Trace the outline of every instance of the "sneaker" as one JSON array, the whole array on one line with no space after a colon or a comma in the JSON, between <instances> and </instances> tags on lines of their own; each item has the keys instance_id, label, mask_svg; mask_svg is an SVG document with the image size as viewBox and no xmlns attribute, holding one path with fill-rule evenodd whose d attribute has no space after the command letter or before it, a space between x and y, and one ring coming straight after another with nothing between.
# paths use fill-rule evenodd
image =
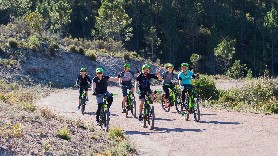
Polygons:
<instances>
[{"instance_id":1,"label":"sneaker","mask_svg":"<svg viewBox=\"0 0 278 156\"><path fill-rule=\"evenodd\" d=\"M126 113L126 109L124 109L123 108L122 113Z\"/></svg>"},{"instance_id":2,"label":"sneaker","mask_svg":"<svg viewBox=\"0 0 278 156\"><path fill-rule=\"evenodd\" d=\"M142 121L143 120L142 115L143 114L139 114L138 119L140 121Z\"/></svg>"},{"instance_id":3,"label":"sneaker","mask_svg":"<svg viewBox=\"0 0 278 156\"><path fill-rule=\"evenodd\" d=\"M79 110L81 105L78 105L78 110Z\"/></svg>"},{"instance_id":4,"label":"sneaker","mask_svg":"<svg viewBox=\"0 0 278 156\"><path fill-rule=\"evenodd\" d=\"M95 126L100 126L100 123L97 119L95 122Z\"/></svg>"},{"instance_id":5,"label":"sneaker","mask_svg":"<svg viewBox=\"0 0 278 156\"><path fill-rule=\"evenodd\" d=\"M88 97L86 97L86 101L89 101Z\"/></svg>"}]
</instances>

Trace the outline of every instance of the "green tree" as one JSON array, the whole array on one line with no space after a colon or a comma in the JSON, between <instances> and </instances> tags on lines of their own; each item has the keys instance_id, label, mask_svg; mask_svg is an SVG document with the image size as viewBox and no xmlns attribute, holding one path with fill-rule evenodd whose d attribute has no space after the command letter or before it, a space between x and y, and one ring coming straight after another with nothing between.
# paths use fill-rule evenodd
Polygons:
<instances>
[{"instance_id":1,"label":"green tree","mask_svg":"<svg viewBox=\"0 0 278 156\"><path fill-rule=\"evenodd\" d=\"M226 71L231 62L231 60L232 60L235 53L235 40L231 40L227 38L224 38L217 46L214 50L214 54L220 62L223 67L224 71Z\"/></svg>"},{"instance_id":2,"label":"green tree","mask_svg":"<svg viewBox=\"0 0 278 156\"><path fill-rule=\"evenodd\" d=\"M92 33L102 39L106 40L110 38L117 41L128 41L132 35L132 27L129 26L132 21L132 20L129 16L125 11L122 5L124 1L122 0L101 0L101 5L98 11L98 17L96 17L96 26L95 24L96 30Z\"/></svg>"},{"instance_id":3,"label":"green tree","mask_svg":"<svg viewBox=\"0 0 278 156\"><path fill-rule=\"evenodd\" d=\"M146 38L146 43L151 46L151 59L154 60L154 52L155 46L161 45L160 44L161 40L158 38L156 30L154 27L150 27L152 28L150 29L148 34L147 34L145 38Z\"/></svg>"},{"instance_id":4,"label":"green tree","mask_svg":"<svg viewBox=\"0 0 278 156\"><path fill-rule=\"evenodd\" d=\"M33 30L33 31L39 33L40 35L43 29L43 25L45 22L45 21L41 15L39 13L35 12L33 12L26 14L24 17L24 18L28 24Z\"/></svg>"}]
</instances>

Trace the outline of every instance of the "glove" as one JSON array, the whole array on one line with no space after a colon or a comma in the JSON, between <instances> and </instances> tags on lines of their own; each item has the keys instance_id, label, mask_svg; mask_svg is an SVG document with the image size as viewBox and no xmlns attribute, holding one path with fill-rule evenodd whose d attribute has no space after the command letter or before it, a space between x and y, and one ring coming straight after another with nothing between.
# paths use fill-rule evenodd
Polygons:
<instances>
[{"instance_id":1,"label":"glove","mask_svg":"<svg viewBox=\"0 0 278 156\"><path fill-rule=\"evenodd\" d=\"M183 91L184 90L184 86L180 86L181 90Z\"/></svg>"},{"instance_id":2,"label":"glove","mask_svg":"<svg viewBox=\"0 0 278 156\"><path fill-rule=\"evenodd\" d=\"M93 95L97 95L97 93L95 92L93 92Z\"/></svg>"}]
</instances>

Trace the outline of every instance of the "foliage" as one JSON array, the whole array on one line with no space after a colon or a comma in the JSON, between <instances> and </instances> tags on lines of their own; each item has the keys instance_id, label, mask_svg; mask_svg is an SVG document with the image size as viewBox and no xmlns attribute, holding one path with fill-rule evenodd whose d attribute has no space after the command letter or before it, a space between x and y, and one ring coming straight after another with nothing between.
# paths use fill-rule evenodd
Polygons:
<instances>
[{"instance_id":1,"label":"foliage","mask_svg":"<svg viewBox=\"0 0 278 156\"><path fill-rule=\"evenodd\" d=\"M230 77L235 79L242 78L244 77L247 70L246 64L242 64L241 66L240 61L241 60L235 60L234 64L230 67L226 73L226 75Z\"/></svg>"},{"instance_id":2,"label":"foliage","mask_svg":"<svg viewBox=\"0 0 278 156\"><path fill-rule=\"evenodd\" d=\"M84 55L85 55L85 50L81 47L79 47L78 52L79 54Z\"/></svg>"},{"instance_id":3,"label":"foliage","mask_svg":"<svg viewBox=\"0 0 278 156\"><path fill-rule=\"evenodd\" d=\"M33 30L34 32L41 33L43 29L43 25L45 22L45 21L42 16L42 15L36 12L33 12L26 14L24 18L28 24Z\"/></svg>"},{"instance_id":4,"label":"foliage","mask_svg":"<svg viewBox=\"0 0 278 156\"><path fill-rule=\"evenodd\" d=\"M34 51L36 51L41 47L41 43L42 43L39 38L35 35L31 35L33 36L29 36L27 40L28 47Z\"/></svg>"},{"instance_id":5,"label":"foliage","mask_svg":"<svg viewBox=\"0 0 278 156\"><path fill-rule=\"evenodd\" d=\"M232 40L224 38L217 46L214 50L214 54L218 59L224 63L224 69L225 71L230 64L231 59L232 61L233 56L235 53L235 40Z\"/></svg>"},{"instance_id":6,"label":"foliage","mask_svg":"<svg viewBox=\"0 0 278 156\"><path fill-rule=\"evenodd\" d=\"M116 140L120 139L121 140L125 138L124 135L123 131L119 128L115 127L112 127L114 128L111 128L108 134L111 139L116 139Z\"/></svg>"},{"instance_id":7,"label":"foliage","mask_svg":"<svg viewBox=\"0 0 278 156\"><path fill-rule=\"evenodd\" d=\"M124 55L124 59L125 61L129 61L131 58L129 53L125 53Z\"/></svg>"},{"instance_id":8,"label":"foliage","mask_svg":"<svg viewBox=\"0 0 278 156\"><path fill-rule=\"evenodd\" d=\"M57 136L62 139L70 141L68 140L71 140L71 134L70 130L66 127L64 127L58 131Z\"/></svg>"},{"instance_id":9,"label":"foliage","mask_svg":"<svg viewBox=\"0 0 278 156\"><path fill-rule=\"evenodd\" d=\"M261 78L255 81L250 81L248 84L241 88L231 89L229 90L221 91L220 96L218 103L223 104L227 107L239 109L244 105L250 107L256 111L261 112L271 111L272 113L276 113L276 111L278 99L276 98L274 93L277 92L277 88L275 88L275 83L272 81L268 79Z\"/></svg>"},{"instance_id":10,"label":"foliage","mask_svg":"<svg viewBox=\"0 0 278 156\"><path fill-rule=\"evenodd\" d=\"M18 42L15 40L17 39L9 38L8 42L10 47L13 48L17 48L18 46Z\"/></svg>"},{"instance_id":11,"label":"foliage","mask_svg":"<svg viewBox=\"0 0 278 156\"><path fill-rule=\"evenodd\" d=\"M132 32L132 27L128 26L131 23L132 19L128 16L130 15L126 14L124 8L122 7L124 2L123 0L116 0L112 1L106 0L101 0L101 5L98 11L98 17L96 17L96 30L92 33L96 36L97 36L102 39L108 39L110 38L117 41L128 41L132 35L131 30Z\"/></svg>"},{"instance_id":12,"label":"foliage","mask_svg":"<svg viewBox=\"0 0 278 156\"><path fill-rule=\"evenodd\" d=\"M78 50L76 46L74 45L70 45L69 48L70 51L76 53L78 53Z\"/></svg>"},{"instance_id":13,"label":"foliage","mask_svg":"<svg viewBox=\"0 0 278 156\"><path fill-rule=\"evenodd\" d=\"M96 51L94 50L87 50L85 54L85 55L89 57L90 59L91 60L95 62L97 58Z\"/></svg>"},{"instance_id":14,"label":"foliage","mask_svg":"<svg viewBox=\"0 0 278 156\"><path fill-rule=\"evenodd\" d=\"M204 99L208 99L217 100L219 95L219 93L217 89L216 90L215 82L210 78L204 75L201 75L200 78L193 81L192 80L192 85L195 86L196 91L198 95L199 95Z\"/></svg>"}]
</instances>

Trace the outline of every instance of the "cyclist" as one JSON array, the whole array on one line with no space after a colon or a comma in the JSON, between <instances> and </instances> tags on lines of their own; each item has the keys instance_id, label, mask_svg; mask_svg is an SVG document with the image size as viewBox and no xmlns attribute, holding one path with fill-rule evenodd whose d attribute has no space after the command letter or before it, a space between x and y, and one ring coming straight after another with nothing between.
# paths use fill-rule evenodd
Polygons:
<instances>
[{"instance_id":1,"label":"cyclist","mask_svg":"<svg viewBox=\"0 0 278 156\"><path fill-rule=\"evenodd\" d=\"M195 97L195 93L193 93L192 94L193 86L191 84L191 80L192 78L196 79L194 78L199 78L199 74L194 74L194 72L190 71L189 68L189 64L187 63L182 63L181 66L182 70L179 74L178 76L179 80L179 85L181 86L182 92L182 102L185 102L185 97L186 89L190 90L189 91L189 96L191 96L193 94L193 97Z\"/></svg>"},{"instance_id":2,"label":"cyclist","mask_svg":"<svg viewBox=\"0 0 278 156\"><path fill-rule=\"evenodd\" d=\"M134 86L132 84L131 80L132 78L137 76L138 75L133 73L135 72L130 71L130 64L124 64L124 71L121 72L118 76L119 80L119 84L121 85L123 96L122 105L122 109L123 107L122 113L126 113L125 102L126 104L127 98L127 94L128 96L127 89L133 90L132 91L134 97Z\"/></svg>"},{"instance_id":3,"label":"cyclist","mask_svg":"<svg viewBox=\"0 0 278 156\"><path fill-rule=\"evenodd\" d=\"M76 85L79 86L80 90L79 88L79 102L78 109L80 109L81 104L81 100L82 88L84 88L86 93L86 101L89 101L88 96L88 90L89 86L92 82L90 78L86 73L86 68L82 67L80 70L80 74L77 79L76 81Z\"/></svg>"},{"instance_id":4,"label":"cyclist","mask_svg":"<svg viewBox=\"0 0 278 156\"><path fill-rule=\"evenodd\" d=\"M163 86L162 86L165 93L164 99L165 103L165 105L166 109L169 105L169 101L168 99L170 94L169 92L169 88L172 89L174 88L174 83L173 85L172 81L174 78L178 80L178 75L173 72L174 67L173 64L170 63L166 64L166 67L167 71L163 73L162 74L163 84L162 82Z\"/></svg>"},{"instance_id":5,"label":"cyclist","mask_svg":"<svg viewBox=\"0 0 278 156\"><path fill-rule=\"evenodd\" d=\"M140 93L139 98L141 102L140 101L139 114L139 118L138 116L139 121L142 121L142 113L144 101L146 92L149 92L149 94L153 93L152 92L150 88L150 81L152 78L160 80L161 78L160 73L158 71L154 74L150 74L150 66L148 64L144 64L142 67L142 72L138 75L136 79L139 83L139 86L135 82L136 90L138 90L138 86L140 91ZM151 104L152 102L152 95L150 95L151 98Z\"/></svg>"},{"instance_id":6,"label":"cyclist","mask_svg":"<svg viewBox=\"0 0 278 156\"><path fill-rule=\"evenodd\" d=\"M103 74L103 69L101 68L97 68L96 71L96 75L93 79L93 88L92 86L93 95L104 94L108 97L107 98L108 107L110 107L113 101L113 97L112 94L107 91L108 83L108 81L118 82L118 78L116 77L112 77L104 75ZM101 108L103 104L103 100L104 96L97 96L96 98L98 106L96 113L96 125L99 125L99 119Z\"/></svg>"}]
</instances>

